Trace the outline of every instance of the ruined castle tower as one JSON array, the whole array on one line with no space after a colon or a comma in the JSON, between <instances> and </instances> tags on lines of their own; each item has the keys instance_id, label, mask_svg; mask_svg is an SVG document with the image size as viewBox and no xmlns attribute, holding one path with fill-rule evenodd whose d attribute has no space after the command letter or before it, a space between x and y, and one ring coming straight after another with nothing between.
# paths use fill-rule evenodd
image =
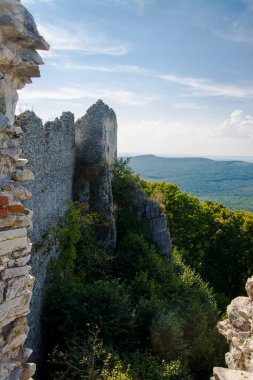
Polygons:
<instances>
[{"instance_id":1,"label":"ruined castle tower","mask_svg":"<svg viewBox=\"0 0 253 380\"><path fill-rule=\"evenodd\" d=\"M102 100L98 100L93 106L89 108L86 115L76 121L76 163L73 189L74 191L74 199L87 204L90 210L98 212L103 217L103 227L101 230L101 239L105 241L109 247L114 248L116 244L116 233L115 220L113 212L112 183L111 185L111 170L114 159L117 157L117 123L116 116L113 110L104 104Z\"/></svg>"}]
</instances>

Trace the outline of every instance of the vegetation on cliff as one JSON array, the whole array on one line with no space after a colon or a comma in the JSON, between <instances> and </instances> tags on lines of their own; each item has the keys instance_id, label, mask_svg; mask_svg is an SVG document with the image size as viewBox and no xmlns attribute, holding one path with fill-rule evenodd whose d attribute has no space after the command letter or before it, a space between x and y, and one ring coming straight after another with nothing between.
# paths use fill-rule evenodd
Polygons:
<instances>
[{"instance_id":1,"label":"vegetation on cliff","mask_svg":"<svg viewBox=\"0 0 253 380\"><path fill-rule=\"evenodd\" d=\"M96 237L101 223L100 217L95 213L87 213L83 205L76 204L70 209L66 227L60 231L62 252L52 269L52 280L45 307L44 318L47 340L47 351L50 355L47 371L48 379L70 379L161 380L204 379L208 377L214 365L223 364L223 355L226 350L224 341L215 328L219 315L213 291L190 266L185 264L181 253L175 251L173 263L169 263L167 259L158 253L156 247L150 244L145 226L140 223L136 214L136 205L131 192L133 181L145 187L147 192L153 190L132 173L126 161L120 160L115 164L113 187L117 219L118 237L117 249L111 254Z\"/></svg>"},{"instance_id":2,"label":"vegetation on cliff","mask_svg":"<svg viewBox=\"0 0 253 380\"><path fill-rule=\"evenodd\" d=\"M142 181L142 186L148 194L162 204L169 222L171 233L173 246L179 250L186 264L195 270L206 281L211 285L215 292L215 297L220 310L224 312L226 307L230 302L234 298L240 294L244 293L244 285L247 279L253 273L253 214L248 212L240 211L230 211L221 204L215 203L210 201L200 202L197 197L191 196L182 191L175 185L162 182L153 183Z\"/></svg>"}]
</instances>

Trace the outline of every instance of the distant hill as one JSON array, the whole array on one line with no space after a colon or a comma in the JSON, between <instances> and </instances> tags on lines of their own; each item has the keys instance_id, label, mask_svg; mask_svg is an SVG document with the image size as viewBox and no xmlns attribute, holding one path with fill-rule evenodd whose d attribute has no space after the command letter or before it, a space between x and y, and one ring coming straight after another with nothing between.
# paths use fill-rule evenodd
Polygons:
<instances>
[{"instance_id":1,"label":"distant hill","mask_svg":"<svg viewBox=\"0 0 253 380\"><path fill-rule=\"evenodd\" d=\"M177 184L183 190L190 194L198 196L201 200L208 199L222 203L230 209L240 209L253 212L253 163L241 161L220 161L203 158L195 158L190 157L184 158L175 158L159 157L152 155L135 156L131 160L130 165L135 172L139 174L142 178L153 181L164 181Z\"/></svg>"}]
</instances>

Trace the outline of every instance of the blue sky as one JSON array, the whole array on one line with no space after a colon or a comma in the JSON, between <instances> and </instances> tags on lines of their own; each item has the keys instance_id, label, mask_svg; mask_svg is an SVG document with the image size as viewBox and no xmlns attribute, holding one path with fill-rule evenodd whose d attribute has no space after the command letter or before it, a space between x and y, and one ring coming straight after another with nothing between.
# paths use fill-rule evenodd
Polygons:
<instances>
[{"instance_id":1,"label":"blue sky","mask_svg":"<svg viewBox=\"0 0 253 380\"><path fill-rule=\"evenodd\" d=\"M68 110L74 112L76 119L86 113L87 108L100 98L115 110L118 120L119 152L164 154L209 155L253 155L253 0L46 0L23 0L22 2L34 16L40 32L51 45L50 52L42 52L45 65L41 67L42 78L36 79L21 92L17 113L27 108L32 109L45 120L50 120Z\"/></svg>"}]
</instances>

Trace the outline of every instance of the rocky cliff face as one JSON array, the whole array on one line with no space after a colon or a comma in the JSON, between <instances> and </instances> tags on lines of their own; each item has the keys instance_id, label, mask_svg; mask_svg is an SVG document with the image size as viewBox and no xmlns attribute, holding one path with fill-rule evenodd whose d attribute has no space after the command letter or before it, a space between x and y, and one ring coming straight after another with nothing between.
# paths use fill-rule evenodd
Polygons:
<instances>
[{"instance_id":1,"label":"rocky cliff face","mask_svg":"<svg viewBox=\"0 0 253 380\"><path fill-rule=\"evenodd\" d=\"M98 212L102 217L104 221L101 231L101 239L105 241L109 247L114 248L116 244L116 233L115 220L113 212L113 202L111 180L111 168L114 160L117 156L117 123L116 116L113 110L111 109L100 100L95 104L89 108L85 116L80 119L76 122L76 163L73 189L74 191L74 199L87 204L90 210Z\"/></svg>"},{"instance_id":2,"label":"rocky cliff face","mask_svg":"<svg viewBox=\"0 0 253 380\"><path fill-rule=\"evenodd\" d=\"M171 258L172 250L170 236L167 219L165 215L160 211L158 203L155 201L149 200L140 188L133 184L133 195L136 202L138 213L138 217L148 224L150 233L150 240L157 246L158 250L161 254Z\"/></svg>"},{"instance_id":3,"label":"rocky cliff face","mask_svg":"<svg viewBox=\"0 0 253 380\"><path fill-rule=\"evenodd\" d=\"M34 178L33 172L25 168L27 160L20 157L22 153L20 146L21 128L13 125L14 115L17 99L17 90L23 88L26 83L30 83L32 77L40 76L38 66L42 61L35 49L48 49L48 45L38 33L34 20L27 10L22 6L18 0L1 0L0 5L0 376L1 380L14 379L27 380L35 373L35 364L26 364L27 358L31 355L31 350L23 347L28 333L27 316L29 309L34 279L30 273L30 266L27 265L30 259L31 244L26 232L31 226L30 211L23 206L22 202L30 198L32 194L20 183Z\"/></svg>"}]
</instances>

